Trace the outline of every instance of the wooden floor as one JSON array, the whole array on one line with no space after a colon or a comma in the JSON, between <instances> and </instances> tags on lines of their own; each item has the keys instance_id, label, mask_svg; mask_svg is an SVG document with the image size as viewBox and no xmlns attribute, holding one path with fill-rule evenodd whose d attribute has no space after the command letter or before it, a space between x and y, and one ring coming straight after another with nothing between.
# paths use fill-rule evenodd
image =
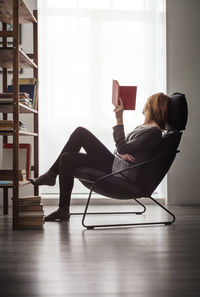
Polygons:
<instances>
[{"instance_id":1,"label":"wooden floor","mask_svg":"<svg viewBox=\"0 0 200 297\"><path fill-rule=\"evenodd\" d=\"M49 222L45 224L43 230L27 230L11 231L11 215L3 216L1 208L0 223L0 297L10 296L31 297L39 296L44 297L69 297L90 296L117 297L129 296L144 297L200 297L200 207L172 207L170 208L176 215L176 222L169 226L160 226L91 230L86 230L81 226L81 216L73 216L69 223L59 223ZM147 215L135 216L135 220L157 220L167 217L154 206L148 206ZM110 210L112 206L93 206L93 210ZM101 216L98 221L107 220L111 222L111 217ZM127 208L127 206L116 206L112 209L118 210ZM45 207L45 212L49 213L54 207ZM123 217L117 215L116 220L125 221ZM97 220L96 216L90 216L89 220ZM130 220L129 216L125 219Z\"/></svg>"}]
</instances>

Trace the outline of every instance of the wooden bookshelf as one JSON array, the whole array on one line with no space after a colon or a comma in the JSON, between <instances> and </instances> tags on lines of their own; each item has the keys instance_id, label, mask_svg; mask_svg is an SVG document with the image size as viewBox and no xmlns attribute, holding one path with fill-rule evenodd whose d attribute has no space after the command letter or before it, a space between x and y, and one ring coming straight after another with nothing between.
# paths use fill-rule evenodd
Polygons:
<instances>
[{"instance_id":1,"label":"wooden bookshelf","mask_svg":"<svg viewBox=\"0 0 200 297\"><path fill-rule=\"evenodd\" d=\"M6 68L13 68L13 48L7 47L9 48L0 48L0 63L1 67ZM24 53L22 49L19 49L19 62L20 68L37 68L37 65Z\"/></svg>"},{"instance_id":2,"label":"wooden bookshelf","mask_svg":"<svg viewBox=\"0 0 200 297\"><path fill-rule=\"evenodd\" d=\"M13 185L7 185L1 184L0 186L3 190L4 214L8 214L8 189L11 188L13 192L13 229L19 229L18 221L19 188L31 183L28 181L19 181L18 173L19 167L19 140L20 136L30 136L34 137L34 163L32 167L34 171L34 177L38 177L38 111L24 104L19 102L19 68L28 68L33 69L33 77L38 79L38 43L37 14L36 10L32 13L26 5L23 0L0 0L0 20L2 23L2 31L0 31L0 37L2 37L2 42L3 46L0 50L0 65L3 69L3 88L2 92L6 93L8 85L8 69L12 68L13 74L13 99L12 103L0 103L0 111L3 115L3 120L8 120L8 114L12 114L13 122L13 131L6 131L4 132L0 131L0 134L3 138L3 144L8 143L8 136L12 136L13 142ZM26 23L33 23L33 52L26 55L19 47L19 24L23 24ZM24 130L20 131L19 126L19 113L26 113L33 114L33 132L25 131ZM13 37L13 48L7 46L7 42L9 37ZM7 31L7 24L13 24L13 31ZM39 192L38 187L34 186L34 195L38 196Z\"/></svg>"},{"instance_id":3,"label":"wooden bookshelf","mask_svg":"<svg viewBox=\"0 0 200 297\"><path fill-rule=\"evenodd\" d=\"M19 103L19 112L22 113L33 113L38 114L38 111L22 103ZM1 103L0 101L0 112L5 113L12 113L13 105L12 103Z\"/></svg>"},{"instance_id":4,"label":"wooden bookshelf","mask_svg":"<svg viewBox=\"0 0 200 297\"><path fill-rule=\"evenodd\" d=\"M13 24L13 1L11 0L1 0L0 3L0 21L3 23ZM32 23L37 23L37 19L35 17L26 5L23 0L19 0L19 24L28 23L34 22Z\"/></svg>"},{"instance_id":5,"label":"wooden bookshelf","mask_svg":"<svg viewBox=\"0 0 200 297\"><path fill-rule=\"evenodd\" d=\"M38 133L36 133L28 131L22 131L24 130L20 131L19 129L19 135L22 136L38 136ZM14 132L12 131L0 131L0 135L3 136L13 136Z\"/></svg>"}]
</instances>

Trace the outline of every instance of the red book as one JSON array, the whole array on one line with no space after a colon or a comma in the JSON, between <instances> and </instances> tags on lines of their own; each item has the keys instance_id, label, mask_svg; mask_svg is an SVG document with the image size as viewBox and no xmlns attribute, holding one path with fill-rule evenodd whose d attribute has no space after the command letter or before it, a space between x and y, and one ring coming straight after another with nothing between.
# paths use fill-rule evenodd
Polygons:
<instances>
[{"instance_id":1,"label":"red book","mask_svg":"<svg viewBox=\"0 0 200 297\"><path fill-rule=\"evenodd\" d=\"M124 110L135 110L137 86L120 86L117 80L113 80L112 99L112 100L113 105L116 105L120 103L119 100L119 98L121 98L123 102Z\"/></svg>"}]
</instances>

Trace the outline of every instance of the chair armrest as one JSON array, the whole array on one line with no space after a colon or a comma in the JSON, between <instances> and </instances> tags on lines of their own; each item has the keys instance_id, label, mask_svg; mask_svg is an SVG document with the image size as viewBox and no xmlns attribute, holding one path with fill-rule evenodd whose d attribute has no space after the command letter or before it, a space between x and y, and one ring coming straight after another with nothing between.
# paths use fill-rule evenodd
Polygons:
<instances>
[{"instance_id":1,"label":"chair armrest","mask_svg":"<svg viewBox=\"0 0 200 297\"><path fill-rule=\"evenodd\" d=\"M169 154L156 158L145 161L129 167L118 171L113 173L108 174L98 178L97 180L93 182L92 187L92 188L94 187L97 182L98 184L98 182L113 176L117 174L119 174L125 171L128 171L132 169L134 170L136 168L143 166L145 166L152 163L152 162L160 160L171 156L175 155L181 151L177 150L174 152Z\"/></svg>"}]
</instances>

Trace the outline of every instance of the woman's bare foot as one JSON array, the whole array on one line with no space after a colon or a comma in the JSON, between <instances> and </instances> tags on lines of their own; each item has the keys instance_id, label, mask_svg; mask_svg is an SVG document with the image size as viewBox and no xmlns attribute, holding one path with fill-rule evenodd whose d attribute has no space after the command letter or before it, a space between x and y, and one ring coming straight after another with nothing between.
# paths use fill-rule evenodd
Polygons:
<instances>
[{"instance_id":1,"label":"woman's bare foot","mask_svg":"<svg viewBox=\"0 0 200 297\"><path fill-rule=\"evenodd\" d=\"M64 207L59 207L58 210L57 210L54 212L45 217L45 221L67 221L71 218L70 217L69 209Z\"/></svg>"},{"instance_id":2,"label":"woman's bare foot","mask_svg":"<svg viewBox=\"0 0 200 297\"><path fill-rule=\"evenodd\" d=\"M54 186L56 182L56 177L58 176L51 171L49 170L44 174L35 179L29 179L33 185L38 186L43 185Z\"/></svg>"}]
</instances>

